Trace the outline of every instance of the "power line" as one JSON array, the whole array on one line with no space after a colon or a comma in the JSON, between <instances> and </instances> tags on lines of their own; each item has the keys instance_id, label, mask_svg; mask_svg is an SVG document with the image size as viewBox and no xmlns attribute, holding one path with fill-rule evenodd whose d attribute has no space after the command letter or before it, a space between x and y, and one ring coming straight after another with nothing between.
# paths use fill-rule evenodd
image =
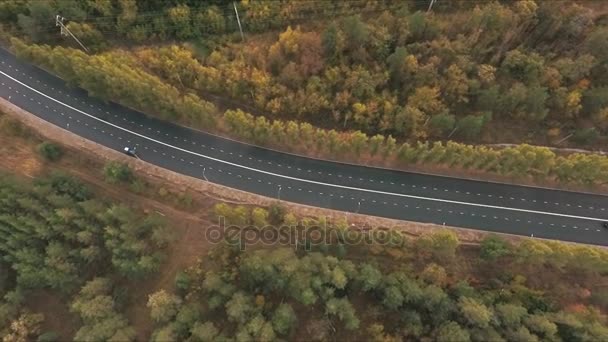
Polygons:
<instances>
[{"instance_id":1,"label":"power line","mask_svg":"<svg viewBox=\"0 0 608 342\"><path fill-rule=\"evenodd\" d=\"M56 26L60 27L61 31L59 32L63 35L70 35L86 52L90 52L89 51L79 39L63 24L64 18L57 14L56 19Z\"/></svg>"},{"instance_id":2,"label":"power line","mask_svg":"<svg viewBox=\"0 0 608 342\"><path fill-rule=\"evenodd\" d=\"M318 19L338 16L336 15L344 16L356 14L369 15L369 14L402 9L404 5L402 2L395 5L387 5L387 1L380 1L372 3L372 7L364 1L354 4L363 6L353 7L351 3L344 5L341 3L329 3L325 1L314 2L307 8L301 8L297 11L288 10L287 14L278 18L276 22L272 18L263 20L257 20L245 17L242 23L242 30L260 31L260 29L279 29L283 27L309 21L313 18ZM221 34L230 34L236 31L238 22L233 15L221 15L222 20L218 28L218 23L213 23L193 25L187 27L192 30L192 38L202 33ZM134 27L141 26L145 26L145 33L146 37L157 34L166 34L170 36L178 32L182 25L181 23L169 23L166 21L159 27L153 24L145 23L141 23L142 18L138 15L134 20L134 24L126 29L131 31ZM121 32L117 26L113 25L110 27L102 28L98 25L94 25L95 29L102 34L110 36L121 36L129 32ZM146 12L147 18L162 18L167 16L165 11L160 12ZM85 50L87 50L82 43L74 37ZM414 0L417 1L429 1L427 0ZM257 28L253 26L254 24L258 26ZM311 9L315 11L314 14Z\"/></svg>"},{"instance_id":3,"label":"power line","mask_svg":"<svg viewBox=\"0 0 608 342\"><path fill-rule=\"evenodd\" d=\"M369 14L394 10L402 8L402 3L395 6L379 8L350 8L346 9L349 13L339 13L343 15L360 14ZM278 23L276 26L290 25L302 20L310 21L312 13L293 13L280 18L277 20L290 21L292 22ZM314 9L321 10L316 12L315 18L319 18L332 17L338 14L335 7L319 6ZM246 16L242 22L243 29L250 28L252 22L259 24L270 24L267 26L272 26L273 20L269 19L261 20L253 20ZM191 25L190 28L197 29L212 30L216 28L217 24L210 23L205 25ZM162 28L168 31L180 28L183 24L179 23L169 23L165 22ZM238 19L236 22L233 15L225 15L220 17L223 17L225 25L235 24L238 24ZM104 29L99 27L95 27L99 32L109 34L117 33L119 30L118 28ZM134 23L133 26L146 25L149 33L162 32L160 29L154 28L154 25L150 25ZM167 15L163 13L155 17L161 18ZM98 18L91 18L85 21L90 22ZM149 17L154 17L150 13ZM138 18L134 19L137 23ZM238 27L235 25L234 30Z\"/></svg>"},{"instance_id":4,"label":"power line","mask_svg":"<svg viewBox=\"0 0 608 342\"><path fill-rule=\"evenodd\" d=\"M309 1L296 2L301 9L315 9L348 7L349 8L354 8L353 4L368 5L370 4L363 0L352 0L348 2L340 3L333 3L326 0L307 0ZM167 8L163 10L136 13L136 18L159 17L166 16L171 8ZM94 21L100 19L117 19L123 16L121 14L114 15L88 17L79 21ZM207 9L215 7L225 12L233 11L230 3L221 6L215 5L207 7L202 7L197 9ZM387 1L376 1L371 4L379 4L384 3ZM307 5L309 4L314 4L313 6ZM301 4L308 4L306 5L302 6Z\"/></svg>"},{"instance_id":5,"label":"power line","mask_svg":"<svg viewBox=\"0 0 608 342\"><path fill-rule=\"evenodd\" d=\"M244 37L242 27L239 16L237 9L236 3L234 1L233 3L234 9L236 16L238 25L240 32L240 36L241 34L242 41L244 41Z\"/></svg>"},{"instance_id":6,"label":"power line","mask_svg":"<svg viewBox=\"0 0 608 342\"><path fill-rule=\"evenodd\" d=\"M357 1L346 2L346 6L342 3L333 3L326 1L313 0L304 2L302 3L313 4L312 6L308 5L297 8L301 12L306 12L311 11L312 13L316 13L320 10L321 12L328 9L333 10L353 11L365 9L366 7L370 7L370 3L362 0ZM138 13L136 16L135 20L143 18L154 17L167 17L167 9L162 11L153 11ZM119 15L88 17L81 21L85 22L94 21L101 19L118 19L123 15L117 14ZM384 4L387 1L377 1L372 3L371 2L371 7ZM229 3L223 10L225 12L233 11ZM356 7L352 3L362 5ZM292 15L287 14L286 17L291 17ZM385 8L391 8L389 5ZM249 13L245 10L245 14ZM304 15L308 13L300 13ZM402 6L402 3L397 6ZM281 10L279 7L279 13Z\"/></svg>"}]
</instances>

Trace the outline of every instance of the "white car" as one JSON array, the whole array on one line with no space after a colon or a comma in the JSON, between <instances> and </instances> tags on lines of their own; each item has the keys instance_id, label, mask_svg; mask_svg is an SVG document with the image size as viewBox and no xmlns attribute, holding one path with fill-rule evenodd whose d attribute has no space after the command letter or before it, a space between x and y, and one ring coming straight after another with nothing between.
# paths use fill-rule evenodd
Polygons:
<instances>
[{"instance_id":1,"label":"white car","mask_svg":"<svg viewBox=\"0 0 608 342\"><path fill-rule=\"evenodd\" d=\"M124 148L124 153L130 156L134 157L138 156L136 154L136 150L135 148L125 147Z\"/></svg>"}]
</instances>

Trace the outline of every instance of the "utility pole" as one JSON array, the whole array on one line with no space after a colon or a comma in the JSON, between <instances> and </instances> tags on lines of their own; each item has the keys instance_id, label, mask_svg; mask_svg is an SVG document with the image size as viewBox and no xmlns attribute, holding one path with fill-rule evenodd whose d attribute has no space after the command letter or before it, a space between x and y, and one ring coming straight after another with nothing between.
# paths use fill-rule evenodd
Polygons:
<instances>
[{"instance_id":1,"label":"utility pole","mask_svg":"<svg viewBox=\"0 0 608 342\"><path fill-rule=\"evenodd\" d=\"M56 15L56 26L59 26L61 35L68 36L68 35L72 37L86 52L90 51L85 47L81 41L77 39L73 33L65 26L63 22L65 18L59 15Z\"/></svg>"},{"instance_id":2,"label":"utility pole","mask_svg":"<svg viewBox=\"0 0 608 342\"><path fill-rule=\"evenodd\" d=\"M278 185L278 187L277 200L281 201L280 200L280 194L282 186L280 185Z\"/></svg>"},{"instance_id":3,"label":"utility pole","mask_svg":"<svg viewBox=\"0 0 608 342\"><path fill-rule=\"evenodd\" d=\"M429 6L427 12L430 12L431 11L433 6L438 0L430 0Z\"/></svg>"},{"instance_id":4,"label":"utility pole","mask_svg":"<svg viewBox=\"0 0 608 342\"><path fill-rule=\"evenodd\" d=\"M242 28L238 12L235 1L234 3L233 1L233 5L235 12L236 16L238 25L239 27L240 33L242 40L243 41L244 41L244 37Z\"/></svg>"}]
</instances>

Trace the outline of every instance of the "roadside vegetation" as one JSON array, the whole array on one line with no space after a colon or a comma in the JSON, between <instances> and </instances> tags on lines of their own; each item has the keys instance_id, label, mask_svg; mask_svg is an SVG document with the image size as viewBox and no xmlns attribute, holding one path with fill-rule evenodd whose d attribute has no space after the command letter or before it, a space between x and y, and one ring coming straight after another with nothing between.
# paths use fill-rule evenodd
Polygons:
<instances>
[{"instance_id":1,"label":"roadside vegetation","mask_svg":"<svg viewBox=\"0 0 608 342\"><path fill-rule=\"evenodd\" d=\"M464 1L438 5L432 13L423 13L417 2L350 2L342 5L317 2L244 2L240 4L248 40L241 42L232 35L236 28L227 6L205 2L195 5L152 4L129 1L105 6L84 4L67 8L63 2L8 2L3 5L13 16L4 18L4 28L30 42L14 39L10 42L17 55L46 68L97 97L118 102L168 120L227 135L256 144L319 157L400 168L423 168L431 171L454 170L531 181L552 181L579 186L596 186L608 183L608 157L591 154L563 154L531 145L604 146L608 111L606 36L608 29L601 19L603 8L587 2L519 1L508 3ZM69 23L95 51L90 54L69 47L53 46L57 41L41 27L48 24L37 15L59 9L74 19ZM158 42L163 44L126 47L114 44L117 36L135 44ZM491 148L478 143L524 143L513 148ZM292 20L319 12L316 22ZM341 20L326 21L327 16L343 13Z\"/></svg>"},{"instance_id":2,"label":"roadside vegetation","mask_svg":"<svg viewBox=\"0 0 608 342\"><path fill-rule=\"evenodd\" d=\"M454 233L446 230L412 238L397 232L390 233L386 243L354 244L356 230L345 241L330 233L351 229L342 222L329 222L323 217L301 219L277 205L266 208L220 204L215 205L211 217L228 217L228 223L256 227L261 230L295 224L300 229L322 227L329 237L326 243L307 243L303 234L297 244L279 246L274 244L244 246L233 239L219 244L198 263L177 274L175 285L148 294L147 308L156 328L150 338L155 341L194 339L203 341L229 339L271 341L277 338L319 340L338 338L392 340L430 338L441 341L461 341L514 340L605 340L608 334L604 312L608 306L608 294L604 286L608 255L603 249L552 242L529 240L514 243L490 234L478 245L462 245ZM166 227L153 216L144 217L122 205L108 203L98 198L76 179L65 175L55 175L29 183L4 174L0 189L2 195L0 253L3 272L0 330L8 341L24 339L57 339L56 332L43 330L44 315L30 311L24 302L31 290L46 289L68 307L75 340L134 340L137 333L125 313L133 295L121 286L153 275L161 269L162 249L171 244Z\"/></svg>"},{"instance_id":3,"label":"roadside vegetation","mask_svg":"<svg viewBox=\"0 0 608 342\"><path fill-rule=\"evenodd\" d=\"M608 253L602 248L538 240L503 238L491 234L475 243L460 241L455 231L435 230L418 237L374 226L372 230L380 239L362 245L364 230L359 231L344 220L310 216L305 217L278 204L262 207L228 204L196 194L197 208L182 209L176 203L174 213L165 206L162 221L148 202L159 204L162 186L133 173L129 182L106 183L102 161L95 168L75 151L60 146L66 152L60 160L50 163L39 153L36 134L0 114L4 158L29 148L30 155L43 161L43 174L29 179L20 176L22 162L2 158L1 166L11 168L13 175L3 171L0 186L0 332L8 340L141 340L220 340L227 338L266 340L332 340L336 339L385 340L431 339L444 341L456 336L461 340L604 340L608 338L606 277ZM267 229L315 229L328 235L327 244L304 239L302 234L288 245L269 241L265 244L231 239L213 245L208 238L191 235L174 240L173 233L202 232L218 222L221 216L227 225L236 225L261 232ZM75 159L80 161L68 171L87 175L87 183L70 174L51 171ZM197 209L195 224L181 228L192 209ZM175 258L186 250L189 257L177 264ZM133 185L139 182L146 191L134 192Z\"/></svg>"},{"instance_id":4,"label":"roadside vegetation","mask_svg":"<svg viewBox=\"0 0 608 342\"><path fill-rule=\"evenodd\" d=\"M437 231L412 240L394 231L384 244L352 245L329 233L330 229L345 230L328 222L309 218L299 226L320 228L333 237L325 243L307 244L303 234L297 248L262 244L248 245L244 252L235 240L216 248L197 265L177 276L174 293L164 288L149 296L148 307L157 327L152 336L153 341L180 340L214 341L237 340L272 341L278 339L315 341L338 340L393 341L410 340L460 341L515 341L561 340L565 341L604 340L608 338L605 314L607 292L600 283L608 263L608 253L594 248L530 240L515 245L497 236L489 235L477 246L461 245L453 232ZM261 208L230 207L220 203L215 209L217 215L228 215L230 221L253 225L262 231L270 227L254 224ZM290 222L294 214L288 213L275 226ZM351 231L348 238L358 241L355 231Z\"/></svg>"},{"instance_id":5,"label":"roadside vegetation","mask_svg":"<svg viewBox=\"0 0 608 342\"><path fill-rule=\"evenodd\" d=\"M590 2L521 1L439 1L432 13L424 14L428 3L392 1L242 1L238 3L247 36L241 43L231 7L218 1L177 3L170 1L7 1L0 2L0 22L16 55L42 66L101 99L116 101L161 118L236 137L244 141L310 155L394 167L425 166L466 170L520 179L548 180L597 188L608 183L608 158L595 154L557 154L546 148L522 144L512 148L494 149L478 144L503 142L594 147L605 145L608 126L608 32L601 6L589 7ZM488 235L478 243L461 242L454 231L440 230L414 237L393 229L384 243L352 244L341 233L362 242L364 233L345 221L300 215L276 204L266 208L228 204L147 180L121 162L68 163L82 156L53 141L42 141L16 120L0 114L0 137L4 142L0 164L0 334L4 341L109 340L273 341L285 340L590 341L608 341L608 252L602 248L524 238L518 239ZM210 248L210 241L194 236L219 221L257 231L314 228L332 237L323 244L297 238L289 245L274 243L250 245L230 238ZM59 12L68 19L68 27L92 49L89 55L59 40L53 17ZM16 151L28 154L27 163L15 158ZM219 106L208 101L219 94L223 98ZM155 213L161 204L168 214ZM186 238L172 239L179 230Z\"/></svg>"},{"instance_id":6,"label":"roadside vegetation","mask_svg":"<svg viewBox=\"0 0 608 342\"><path fill-rule=\"evenodd\" d=\"M51 12L63 13L77 34L95 51L108 51L110 60L124 62L132 57L149 72L183 92L214 93L250 106L272 119L299 120L318 126L361 131L371 136L381 134L403 140L454 138L474 142L531 142L548 145L571 135L570 141L579 145L593 145L608 130L607 53L606 8L591 1L455 1L439 4L428 14L426 2L389 0L336 3L317 1L243 1L239 4L247 37L245 42L234 39L237 27L231 6L212 1L187 4L128 1L71 5L67 2L8 1L3 4L5 25L37 43L57 42ZM131 49L116 48L115 37L143 46ZM157 41L162 46L146 45ZM308 16L310 20L294 20ZM188 44L173 44L177 40Z\"/></svg>"},{"instance_id":7,"label":"roadside vegetation","mask_svg":"<svg viewBox=\"0 0 608 342\"><path fill-rule=\"evenodd\" d=\"M562 183L587 186L602 185L608 183L608 158L600 155L578 153L561 156L545 147L538 147L525 144L510 148L497 149L455 142L399 142L391 136L376 135L371 137L360 131L346 132L317 128L307 123L276 120L270 121L261 116L257 117L239 110L227 110L221 117L216 107L193 94L182 95L178 89L138 67L136 61L130 57L114 58L104 54L90 56L78 50L42 45L27 45L13 38L13 48L17 55L53 70L69 82L83 87L92 95L108 100L116 100L126 105L156 114L164 119L181 121L188 124L198 123L200 127L213 131L218 130L241 139L264 146L279 147L294 152L335 159L367 162L372 164L405 167L412 165L421 165L479 171L515 178L528 179L555 180ZM108 55L118 57L114 52Z\"/></svg>"}]
</instances>

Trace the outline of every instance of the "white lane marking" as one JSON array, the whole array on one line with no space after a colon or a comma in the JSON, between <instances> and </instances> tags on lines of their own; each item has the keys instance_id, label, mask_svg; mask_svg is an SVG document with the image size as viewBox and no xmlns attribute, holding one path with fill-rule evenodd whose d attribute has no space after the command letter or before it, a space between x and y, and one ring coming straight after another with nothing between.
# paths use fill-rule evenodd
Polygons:
<instances>
[{"instance_id":1,"label":"white lane marking","mask_svg":"<svg viewBox=\"0 0 608 342\"><path fill-rule=\"evenodd\" d=\"M274 173L249 167L226 161L191 151L165 143L119 126L101 119L71 106L53 98L29 86L5 73L0 71L1 74L19 84L39 94L72 110L80 113L114 128L124 131L147 140L187 153L235 167L276 177L307 183L349 190L415 199L462 205L495 209L529 213L586 220L604 222L605 219L547 212L517 208L506 207L442 199L411 195L368 189L354 187L328 183L298 178Z\"/></svg>"}]
</instances>

